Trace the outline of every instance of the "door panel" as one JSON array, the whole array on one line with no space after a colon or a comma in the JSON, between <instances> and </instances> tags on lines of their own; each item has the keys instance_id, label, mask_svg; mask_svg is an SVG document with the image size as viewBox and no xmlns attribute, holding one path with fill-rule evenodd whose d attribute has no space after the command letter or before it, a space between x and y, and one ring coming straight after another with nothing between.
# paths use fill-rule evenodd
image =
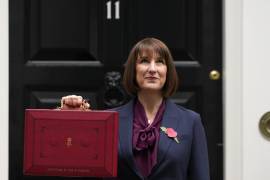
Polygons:
<instances>
[{"instance_id":1,"label":"door panel","mask_svg":"<svg viewBox=\"0 0 270 180\"><path fill-rule=\"evenodd\" d=\"M49 0L28 0L25 7L26 18L25 20L27 24L25 27L26 39L26 47L29 48L26 52L31 60L74 60L72 59L92 61L98 60L98 35L99 29L97 21L98 15L98 9L99 11L97 0L90 1L86 0L68 0L70 1L60 0L55 1Z\"/></svg>"},{"instance_id":2,"label":"door panel","mask_svg":"<svg viewBox=\"0 0 270 180\"><path fill-rule=\"evenodd\" d=\"M176 62L181 61L193 61L199 59L198 54L198 48L200 47L198 33L199 29L198 29L200 21L198 8L196 0L172 0L168 2L161 0L150 0L146 1L142 0L138 0L131 5L135 7L133 13L131 27L132 25L134 40L136 41L144 37L157 37L165 42L169 46L174 58ZM133 42L129 43L132 47Z\"/></svg>"},{"instance_id":3,"label":"door panel","mask_svg":"<svg viewBox=\"0 0 270 180\"><path fill-rule=\"evenodd\" d=\"M122 1L116 0L10 0L10 79L10 124L9 128L10 138L9 174L11 180L30 179L62 179L55 177L28 177L22 175L23 150L24 108L54 108L60 105L60 97L70 94L79 94L89 100L93 109L102 109L123 105L130 97L124 92L121 82L124 65L131 47L139 40L145 37L155 37L164 41L172 52L180 81L179 89L172 99L175 103L197 111L201 114L207 135L212 179L222 179L223 148L222 129L222 89L221 79L215 81L209 80L209 72L214 69L221 71L222 66L221 37L222 11L221 0L172 0L168 1L160 0L136 1L128 0Z\"/></svg>"}]
</instances>

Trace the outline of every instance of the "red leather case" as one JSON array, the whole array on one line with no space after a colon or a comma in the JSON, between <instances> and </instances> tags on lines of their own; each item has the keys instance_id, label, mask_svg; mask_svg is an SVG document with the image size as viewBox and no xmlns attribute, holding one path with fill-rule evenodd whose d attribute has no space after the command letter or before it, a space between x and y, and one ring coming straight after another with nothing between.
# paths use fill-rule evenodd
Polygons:
<instances>
[{"instance_id":1,"label":"red leather case","mask_svg":"<svg viewBox=\"0 0 270 180\"><path fill-rule=\"evenodd\" d=\"M111 111L82 111L60 110L32 109L27 109L25 112L24 161L23 171L25 175L59 176L72 176L95 177L117 177L117 172L118 127L118 113Z\"/></svg>"}]
</instances>

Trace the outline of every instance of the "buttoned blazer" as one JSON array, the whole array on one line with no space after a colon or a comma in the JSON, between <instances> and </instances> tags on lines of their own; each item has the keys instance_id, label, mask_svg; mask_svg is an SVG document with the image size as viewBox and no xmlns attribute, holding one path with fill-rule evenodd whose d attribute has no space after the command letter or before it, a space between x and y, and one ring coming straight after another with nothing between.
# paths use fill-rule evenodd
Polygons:
<instances>
[{"instance_id":1,"label":"buttoned blazer","mask_svg":"<svg viewBox=\"0 0 270 180\"><path fill-rule=\"evenodd\" d=\"M150 175L145 178L142 176L135 164L133 156L132 147L133 110L134 100L132 100L123 106L113 109L119 112L119 131L118 166L118 179L123 180L140 180L144 179L155 180L210 180L209 176L208 153L205 132L199 115L192 111L184 108L173 103L170 99L166 100L165 110L162 121L162 126L172 128L178 133L179 144L173 139L168 137L164 132L160 131L160 135L157 158L157 163L153 168Z\"/></svg>"}]
</instances>

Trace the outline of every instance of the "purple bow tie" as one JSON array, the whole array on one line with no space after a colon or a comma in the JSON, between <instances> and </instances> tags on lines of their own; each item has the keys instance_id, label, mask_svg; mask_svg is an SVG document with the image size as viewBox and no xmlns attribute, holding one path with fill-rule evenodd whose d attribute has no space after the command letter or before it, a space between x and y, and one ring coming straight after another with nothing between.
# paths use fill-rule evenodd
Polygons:
<instances>
[{"instance_id":1,"label":"purple bow tie","mask_svg":"<svg viewBox=\"0 0 270 180\"><path fill-rule=\"evenodd\" d=\"M140 130L137 137L137 141L134 142L136 142L135 146L134 146L136 150L141 151L150 147L153 147L156 140L156 137L158 132L156 128L150 126L143 130Z\"/></svg>"}]
</instances>

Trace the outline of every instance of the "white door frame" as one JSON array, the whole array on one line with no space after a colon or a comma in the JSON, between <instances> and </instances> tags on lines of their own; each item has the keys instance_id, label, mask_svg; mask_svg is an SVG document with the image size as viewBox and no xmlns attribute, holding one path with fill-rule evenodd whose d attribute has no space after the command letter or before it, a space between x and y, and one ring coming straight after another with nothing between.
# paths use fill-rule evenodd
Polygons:
<instances>
[{"instance_id":1,"label":"white door frame","mask_svg":"<svg viewBox=\"0 0 270 180\"><path fill-rule=\"evenodd\" d=\"M243 120L243 100L242 96L243 92L242 85L243 87L243 70L242 72L243 62L242 51L243 18L242 14L243 10L243 5L242 0L224 0L223 3L224 14L223 17L223 48L224 46L223 53L223 84L224 118L224 161L224 180L243 180L243 134Z\"/></svg>"},{"instance_id":2,"label":"white door frame","mask_svg":"<svg viewBox=\"0 0 270 180\"><path fill-rule=\"evenodd\" d=\"M8 36L8 0L0 0L0 100L1 104L0 109L0 160L0 179L3 180L8 180L8 126L8 105L9 107L8 98L8 61L8 56L9 49Z\"/></svg>"}]
</instances>

